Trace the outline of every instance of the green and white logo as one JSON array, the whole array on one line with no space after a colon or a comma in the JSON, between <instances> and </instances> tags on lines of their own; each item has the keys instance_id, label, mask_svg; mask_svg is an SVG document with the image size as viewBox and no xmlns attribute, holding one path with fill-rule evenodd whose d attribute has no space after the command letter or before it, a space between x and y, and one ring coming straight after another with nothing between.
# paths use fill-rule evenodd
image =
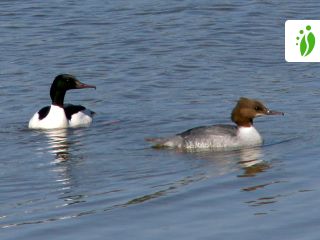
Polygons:
<instances>
[{"instance_id":1,"label":"green and white logo","mask_svg":"<svg viewBox=\"0 0 320 240\"><path fill-rule=\"evenodd\" d=\"M311 26L309 25L307 25L304 31L303 29L299 31L300 34L301 35L296 37L296 40L300 42L295 44L298 45L300 45L300 50L301 56L305 57L309 55L312 51L314 49L315 43L315 37L313 33L311 31Z\"/></svg>"},{"instance_id":2,"label":"green and white logo","mask_svg":"<svg viewBox=\"0 0 320 240\"><path fill-rule=\"evenodd\" d=\"M287 62L320 62L320 20L287 20L285 24L285 58Z\"/></svg>"}]
</instances>

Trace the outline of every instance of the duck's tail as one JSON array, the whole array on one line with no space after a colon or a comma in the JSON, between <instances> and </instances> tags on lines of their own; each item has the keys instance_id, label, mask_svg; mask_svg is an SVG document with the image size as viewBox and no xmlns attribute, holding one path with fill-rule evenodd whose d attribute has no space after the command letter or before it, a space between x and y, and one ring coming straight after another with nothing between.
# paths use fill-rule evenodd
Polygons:
<instances>
[{"instance_id":1,"label":"duck's tail","mask_svg":"<svg viewBox=\"0 0 320 240\"><path fill-rule=\"evenodd\" d=\"M165 143L169 140L165 138L146 138L144 139L148 142L150 142L154 145L151 146L154 148L163 148L167 147Z\"/></svg>"},{"instance_id":2,"label":"duck's tail","mask_svg":"<svg viewBox=\"0 0 320 240\"><path fill-rule=\"evenodd\" d=\"M175 137L167 138L145 138L146 141L153 143L152 147L155 148L177 148L181 147L182 142L182 138L179 136L173 136Z\"/></svg>"}]
</instances>

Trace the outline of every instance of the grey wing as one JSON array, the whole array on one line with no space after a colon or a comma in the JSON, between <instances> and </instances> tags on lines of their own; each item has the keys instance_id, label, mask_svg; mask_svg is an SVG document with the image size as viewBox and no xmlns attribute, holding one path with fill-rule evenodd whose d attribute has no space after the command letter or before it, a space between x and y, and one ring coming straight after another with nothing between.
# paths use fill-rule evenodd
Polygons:
<instances>
[{"instance_id":1,"label":"grey wing","mask_svg":"<svg viewBox=\"0 0 320 240\"><path fill-rule=\"evenodd\" d=\"M203 138L211 136L225 136L223 135L236 136L237 134L237 128L236 126L228 125L215 125L211 126L203 126L190 129L177 135L180 136L185 139L196 138Z\"/></svg>"}]
</instances>

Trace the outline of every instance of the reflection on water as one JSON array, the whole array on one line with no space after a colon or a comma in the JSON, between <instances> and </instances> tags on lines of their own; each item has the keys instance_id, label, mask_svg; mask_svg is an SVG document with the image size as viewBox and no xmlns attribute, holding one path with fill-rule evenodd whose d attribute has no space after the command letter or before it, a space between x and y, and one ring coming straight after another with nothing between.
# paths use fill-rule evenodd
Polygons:
<instances>
[{"instance_id":1,"label":"reflection on water","mask_svg":"<svg viewBox=\"0 0 320 240\"><path fill-rule=\"evenodd\" d=\"M19 220L12 222L9 221L1 225L0 228L8 228L16 226L45 223L74 218L95 212L93 210L73 211L65 211L64 213L52 216L51 211L53 210L65 208L77 204L85 203L88 196L78 191L76 182L80 179L74 170L74 165L80 157L78 155L79 153L73 155L69 152L73 150L74 146L82 145L81 138L83 132L82 130L58 129L41 131L39 133L46 136L48 145L42 148L39 148L39 153L49 153L54 156L54 160L50 160L49 164L45 164L46 168L42 168L43 171L49 170L47 174L52 182L49 184L44 184L41 182L37 182L37 188L41 193L41 190L46 189L46 194L36 199L31 199L33 195L23 203L15 204L20 208L28 207L28 211L19 211ZM72 140L75 135L78 140L76 141L70 141L69 136ZM36 220L30 217L28 217L39 214ZM29 185L25 186L28 190ZM53 176L50 172L54 173Z\"/></svg>"},{"instance_id":2,"label":"reflection on water","mask_svg":"<svg viewBox=\"0 0 320 240\"><path fill-rule=\"evenodd\" d=\"M272 168L272 164L264 160L264 156L261 147L255 147L251 148L248 148L226 152L212 152L208 151L192 152L193 156L197 157L200 159L205 160L209 167L207 168L206 177L207 178L218 176L241 170L243 172L237 175L240 178L247 178L249 177L254 179L247 181L253 184L252 186L244 187L241 185L240 191L244 193L250 197L253 194L249 195L247 193L252 193L258 190L265 190L265 188L271 185L284 182L285 181L278 181L267 179L266 183L257 184L255 177L259 174L264 172ZM266 196L261 196L261 193L259 192L259 197L253 200L249 200L244 202L246 204L251 207L257 207L275 203L281 198L285 196L282 194L278 194L274 196L268 196L266 192ZM267 214L266 212L256 212L255 215L262 215Z\"/></svg>"},{"instance_id":3,"label":"reflection on water","mask_svg":"<svg viewBox=\"0 0 320 240\"><path fill-rule=\"evenodd\" d=\"M271 167L269 163L263 160L263 155L260 147L254 147L250 148L246 148L237 150L221 152L203 151L188 152L201 159L207 160L209 164L213 164L214 170L219 175L227 174L227 173L235 171L239 169L239 167L244 170L243 174L237 175L240 177L250 177L254 176L258 173L262 172Z\"/></svg>"},{"instance_id":4,"label":"reflection on water","mask_svg":"<svg viewBox=\"0 0 320 240\"><path fill-rule=\"evenodd\" d=\"M271 167L271 165L263 160L263 156L260 147L256 147L254 148L248 148L234 151L224 152L200 151L184 152L186 151L175 151L175 153L180 154L191 154L193 158L195 157L205 161L208 166L206 173L202 172L173 183L168 186L162 190L159 190L149 194L138 197L127 202L125 205L137 204L152 200L166 195L171 192L176 191L182 187L198 181L225 174L235 171L239 170L239 166L244 170L243 174L239 175L239 177L252 177L261 172Z\"/></svg>"},{"instance_id":5,"label":"reflection on water","mask_svg":"<svg viewBox=\"0 0 320 240\"><path fill-rule=\"evenodd\" d=\"M244 173L238 176L241 177L252 177L259 173L271 168L271 164L267 162L262 159L263 157L261 152L261 148L250 148L246 149L242 149L240 152L241 160L238 162L244 171Z\"/></svg>"},{"instance_id":6,"label":"reflection on water","mask_svg":"<svg viewBox=\"0 0 320 240\"><path fill-rule=\"evenodd\" d=\"M49 219L45 218L36 222L28 221L18 223L18 224L46 223L44 222L75 218L85 215L89 215L114 209L143 203L167 196L174 192L178 192L182 188L193 183L201 181L209 178L224 175L242 169L243 173L238 177L251 177L272 167L267 162L263 161L263 155L260 147L255 147L225 152L213 152L209 151L191 152L172 152L175 154L182 155L188 159L190 155L193 162L198 158L203 163L207 165L206 171L197 172L193 175L187 176L167 184L161 187L159 186L148 193L139 195L125 201L105 206L86 208L81 211L72 212L72 214L68 213L58 217ZM45 148L49 153L54 155L53 166L51 171L56 173L55 182L59 184L59 192L58 199L63 201L56 205L55 208L61 208L88 203L90 198L95 197L95 194L84 193L77 190L75 182L78 182L77 171L73 171L75 160L79 158L78 154L71 154L76 146L82 145L81 134L84 132L80 130L60 129L44 131L49 145ZM251 191L266 186L249 187L242 191ZM258 202L252 201L249 205L254 205ZM268 202L262 199L261 202ZM116 192L120 190L113 190Z\"/></svg>"},{"instance_id":7,"label":"reflection on water","mask_svg":"<svg viewBox=\"0 0 320 240\"><path fill-rule=\"evenodd\" d=\"M127 206L135 204L138 204L155 199L161 197L162 197L174 191L178 191L178 189L198 181L205 179L205 176L202 174L200 174L195 176L189 177L187 177L183 179L173 183L168 186L164 189L139 197L133 199L124 204L123 206Z\"/></svg>"},{"instance_id":8,"label":"reflection on water","mask_svg":"<svg viewBox=\"0 0 320 240\"><path fill-rule=\"evenodd\" d=\"M69 143L67 137L68 130L66 129L56 129L52 130L49 130L45 131L45 133L48 139L49 147L48 145L49 152L54 154L56 157L56 162L61 162L65 161L69 159Z\"/></svg>"},{"instance_id":9,"label":"reflection on water","mask_svg":"<svg viewBox=\"0 0 320 240\"><path fill-rule=\"evenodd\" d=\"M256 165L264 161L262 159L263 156L260 147L256 147L254 148L249 148L241 149L239 152L240 156L240 160L239 163L242 168L248 168Z\"/></svg>"},{"instance_id":10,"label":"reflection on water","mask_svg":"<svg viewBox=\"0 0 320 240\"><path fill-rule=\"evenodd\" d=\"M75 145L81 145L81 137L82 133L81 128L79 131L75 130L65 129L54 129L56 130L44 131L48 139L48 152L55 156L55 158L52 162L54 165L53 172L58 173L55 181L62 185L61 191L63 191L60 197L64 202L61 206L67 206L71 205L85 202L86 195L77 193L76 191L73 191L74 186L73 185L75 181L72 172L73 165L76 159L82 158L76 155L72 155L70 152ZM71 136L75 136L80 140L74 141L68 140L68 133L72 132Z\"/></svg>"},{"instance_id":11,"label":"reflection on water","mask_svg":"<svg viewBox=\"0 0 320 240\"><path fill-rule=\"evenodd\" d=\"M250 167L243 167L244 171L244 173L242 175L238 175L238 177L252 177L259 173L263 172L268 169L271 168L271 164L266 162L261 161L256 163L253 165L248 166Z\"/></svg>"}]
</instances>

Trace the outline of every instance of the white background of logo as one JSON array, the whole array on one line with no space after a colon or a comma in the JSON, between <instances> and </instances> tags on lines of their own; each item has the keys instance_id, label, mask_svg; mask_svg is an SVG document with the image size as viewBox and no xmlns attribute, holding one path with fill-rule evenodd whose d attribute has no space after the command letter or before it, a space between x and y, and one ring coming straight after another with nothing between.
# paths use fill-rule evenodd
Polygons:
<instances>
[{"instance_id":1,"label":"white background of logo","mask_svg":"<svg viewBox=\"0 0 320 240\"><path fill-rule=\"evenodd\" d=\"M285 58L287 62L320 62L320 20L287 20L285 24ZM300 42L303 36L299 33L302 29L304 33L308 32L312 32L315 37L315 45L313 51L309 55L304 57L300 55ZM307 32L306 28L307 24L311 26L311 30ZM299 36L299 40L295 39ZM299 45L296 45L297 42Z\"/></svg>"}]
</instances>

